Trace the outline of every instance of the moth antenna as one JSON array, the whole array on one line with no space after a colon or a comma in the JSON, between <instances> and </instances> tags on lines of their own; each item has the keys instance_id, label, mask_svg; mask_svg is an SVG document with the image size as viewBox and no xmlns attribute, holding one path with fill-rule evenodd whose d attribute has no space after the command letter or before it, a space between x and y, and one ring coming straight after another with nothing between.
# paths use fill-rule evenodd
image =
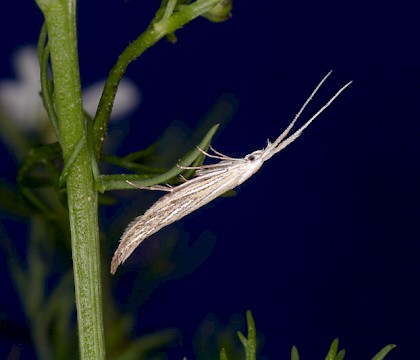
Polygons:
<instances>
[{"instance_id":1,"label":"moth antenna","mask_svg":"<svg viewBox=\"0 0 420 360\"><path fill-rule=\"evenodd\" d=\"M327 103L323 106L303 125L285 140L283 135L286 131L286 136L289 131L294 124L298 117L309 102L313 97L316 92L329 75L332 72L330 71L324 79L320 83L307 100L293 121L273 144L271 144L270 148L267 148L267 155L264 157L265 161L272 157L275 154L282 150L291 143L296 140L309 125L341 94L352 82L351 80L347 83L334 94Z\"/></svg>"},{"instance_id":2,"label":"moth antenna","mask_svg":"<svg viewBox=\"0 0 420 360\"><path fill-rule=\"evenodd\" d=\"M318 84L304 103L298 112L295 116L293 120L289 125L277 139L272 143L272 148L276 148L278 144L280 144L283 139L285 139L289 132L305 109L309 103L313 98L323 84L331 74L333 70L330 70Z\"/></svg>"},{"instance_id":3,"label":"moth antenna","mask_svg":"<svg viewBox=\"0 0 420 360\"><path fill-rule=\"evenodd\" d=\"M312 116L305 124L294 133L285 140L279 144L279 145L275 150L274 154L282 150L283 149L299 137L304 130L335 100L352 82L353 81L350 81L342 87L331 99Z\"/></svg>"}]
</instances>

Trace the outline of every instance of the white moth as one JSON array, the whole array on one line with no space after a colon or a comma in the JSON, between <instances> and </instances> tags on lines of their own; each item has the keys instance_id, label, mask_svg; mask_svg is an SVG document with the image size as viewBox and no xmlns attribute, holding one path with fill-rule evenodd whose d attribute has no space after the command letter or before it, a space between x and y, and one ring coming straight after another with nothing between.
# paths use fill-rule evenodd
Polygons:
<instances>
[{"instance_id":1,"label":"white moth","mask_svg":"<svg viewBox=\"0 0 420 360\"><path fill-rule=\"evenodd\" d=\"M267 140L267 146L260 150L255 151L242 158L233 158L222 154L211 148L214 154L201 151L209 157L222 160L218 163L196 167L195 177L175 187L159 185L150 187L145 189L169 191L168 193L151 206L144 214L134 219L128 226L122 236L118 247L114 254L111 264L111 273L115 274L117 267L127 259L142 241L162 228L182 218L230 190L241 184L257 172L263 163L297 139L313 120L327 108L351 83L350 81L345 85L299 129L287 138L287 136L293 126L310 101L331 73L331 70L320 82L303 105L291 123L273 143ZM184 167L188 170L193 167Z\"/></svg>"}]
</instances>

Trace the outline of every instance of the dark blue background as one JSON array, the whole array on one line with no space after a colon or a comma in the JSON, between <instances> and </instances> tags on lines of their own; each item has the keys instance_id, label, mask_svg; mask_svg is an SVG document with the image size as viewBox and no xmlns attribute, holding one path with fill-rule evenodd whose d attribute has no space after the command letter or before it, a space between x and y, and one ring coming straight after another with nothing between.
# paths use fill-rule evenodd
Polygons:
<instances>
[{"instance_id":1,"label":"dark blue background","mask_svg":"<svg viewBox=\"0 0 420 360\"><path fill-rule=\"evenodd\" d=\"M166 282L153 292L138 311L129 296L131 283L141 270L130 261L113 281L122 309L136 312L138 335L172 325L183 331L184 345L170 353L173 359L184 354L193 359L191 343L196 329L207 314L212 313L225 324L233 314L252 310L259 330L265 337L262 353L270 359L287 359L292 345L298 345L302 359L323 358L331 339L339 337L350 359L369 359L384 345L395 342L398 346L389 359L415 358L420 334L419 288L420 150L420 66L418 9L411 2L371 1L330 1L260 2L235 0L232 20L222 24L212 24L201 18L179 32L176 46L162 41L129 67L127 75L137 83L143 94L143 102L131 119L127 140L117 153L122 154L147 146L175 119L180 119L191 129L221 95L226 94L238 104L237 112L213 143L218 150L233 156L241 156L264 146L267 138L274 139L285 127L316 84L328 70L335 69L333 74L311 105L313 110L319 107L344 83L351 79L355 82L294 144L273 158L249 181L240 187L236 197L220 199L167 230L177 231L192 244L207 230L209 242L217 240L209 257L191 274ZM154 5L144 1L78 1L80 59L83 85L105 77L122 49L144 29L154 10ZM20 45L36 41L42 18L34 3L30 1L23 4L8 2L1 23L0 77L12 76L9 54ZM104 210L103 223L113 222L113 214L126 211L131 214L123 218L104 243L109 253L116 247L118 235L130 218L142 211L122 202L117 209ZM3 147L1 176L13 180L16 166ZM2 312L19 312L17 298L12 294L2 295ZM1 282L8 281L4 269Z\"/></svg>"}]
</instances>

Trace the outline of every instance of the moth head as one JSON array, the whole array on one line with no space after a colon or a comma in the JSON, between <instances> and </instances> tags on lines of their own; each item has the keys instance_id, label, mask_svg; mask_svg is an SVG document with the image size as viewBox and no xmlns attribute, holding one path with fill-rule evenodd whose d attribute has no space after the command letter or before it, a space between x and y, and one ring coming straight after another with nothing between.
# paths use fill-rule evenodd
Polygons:
<instances>
[{"instance_id":1,"label":"moth head","mask_svg":"<svg viewBox=\"0 0 420 360\"><path fill-rule=\"evenodd\" d=\"M248 162L253 162L260 159L263 154L263 150L258 150L246 155L244 159Z\"/></svg>"},{"instance_id":2,"label":"moth head","mask_svg":"<svg viewBox=\"0 0 420 360\"><path fill-rule=\"evenodd\" d=\"M238 173L238 178L236 182L236 187L245 181L251 176L257 172L264 162L263 155L264 152L261 150L257 150L245 156L238 164L239 167L237 169Z\"/></svg>"}]
</instances>

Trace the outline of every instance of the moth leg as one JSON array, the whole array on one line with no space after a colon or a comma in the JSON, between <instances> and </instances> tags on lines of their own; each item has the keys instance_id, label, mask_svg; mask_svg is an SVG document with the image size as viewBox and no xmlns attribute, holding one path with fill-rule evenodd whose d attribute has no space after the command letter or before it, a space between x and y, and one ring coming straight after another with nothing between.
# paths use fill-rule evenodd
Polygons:
<instances>
[{"instance_id":1,"label":"moth leg","mask_svg":"<svg viewBox=\"0 0 420 360\"><path fill-rule=\"evenodd\" d=\"M179 176L183 182L187 182L188 180L181 174L179 174Z\"/></svg>"},{"instance_id":2,"label":"moth leg","mask_svg":"<svg viewBox=\"0 0 420 360\"><path fill-rule=\"evenodd\" d=\"M184 170L192 170L190 169L196 170L201 168L201 166L184 166L177 164L176 166L181 169Z\"/></svg>"},{"instance_id":3,"label":"moth leg","mask_svg":"<svg viewBox=\"0 0 420 360\"><path fill-rule=\"evenodd\" d=\"M142 187L144 186L139 186L135 184L128 180L126 180L127 183L136 188L143 190L151 190L164 191L171 192L173 189L173 187L168 184L164 185L158 185L148 186Z\"/></svg>"},{"instance_id":4,"label":"moth leg","mask_svg":"<svg viewBox=\"0 0 420 360\"><path fill-rule=\"evenodd\" d=\"M217 151L215 151L210 145L210 149L217 155L210 154L199 147L197 145L197 149L202 153L208 157L217 159L222 160L233 160L234 158L227 156Z\"/></svg>"},{"instance_id":5,"label":"moth leg","mask_svg":"<svg viewBox=\"0 0 420 360\"><path fill-rule=\"evenodd\" d=\"M224 159L233 159L233 158L226 155L216 150L210 145L209 146L210 150L211 150L217 155L218 155Z\"/></svg>"}]
</instances>

